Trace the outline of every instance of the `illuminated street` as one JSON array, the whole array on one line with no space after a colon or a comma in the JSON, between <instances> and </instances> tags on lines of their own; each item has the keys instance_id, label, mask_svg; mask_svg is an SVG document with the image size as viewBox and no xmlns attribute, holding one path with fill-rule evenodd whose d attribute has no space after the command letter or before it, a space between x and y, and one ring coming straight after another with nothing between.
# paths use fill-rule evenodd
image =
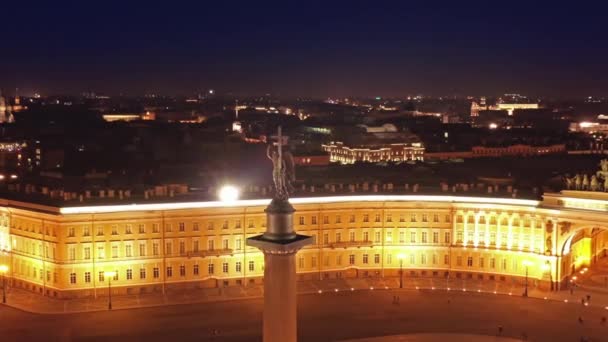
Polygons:
<instances>
[{"instance_id":1,"label":"illuminated street","mask_svg":"<svg viewBox=\"0 0 608 342\"><path fill-rule=\"evenodd\" d=\"M520 339L524 332L530 341L578 341L582 335L599 342L608 332L608 326L602 326L600 318L608 312L601 308L539 299L456 292L448 296L445 292L415 291L368 290L364 291L329 293L299 296L299 336L301 341L329 341L402 334L425 333L463 333L489 335L497 334L498 326L503 325L503 336ZM256 299L233 301L92 313L57 315L36 315L5 307L0 307L0 329L3 333L3 341L39 341L44 340L75 341L132 341L136 340L163 341L179 336L180 341L216 340L221 341L250 341L261 340L261 330L262 300ZM400 304L392 304L393 295L400 295ZM214 328L219 332L217 337L212 337ZM582 324L578 322L579 315L584 319Z\"/></svg>"}]
</instances>

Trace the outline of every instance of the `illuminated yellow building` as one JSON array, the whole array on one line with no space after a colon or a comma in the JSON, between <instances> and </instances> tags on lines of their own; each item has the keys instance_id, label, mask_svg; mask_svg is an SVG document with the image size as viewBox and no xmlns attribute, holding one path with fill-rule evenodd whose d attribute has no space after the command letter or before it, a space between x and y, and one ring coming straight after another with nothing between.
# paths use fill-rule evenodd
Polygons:
<instances>
[{"instance_id":1,"label":"illuminated yellow building","mask_svg":"<svg viewBox=\"0 0 608 342\"><path fill-rule=\"evenodd\" d=\"M547 287L564 279L575 269L589 265L606 253L608 238L608 194L564 190L561 194L547 194L543 201L497 198L445 196L372 195L296 198L290 200L296 209L294 225L299 233L315 237L316 243L301 250L297 257L297 267L300 279L350 278L355 277L397 277L401 254L407 276L465 278L505 281L521 281L528 262L530 277ZM89 206L85 207L52 207L3 199L0 210L0 263L9 266L8 276L12 285L53 297L100 296L106 294L107 283L104 272L117 271L112 283L118 293L140 293L180 288L219 287L262 281L264 256L256 249L245 245L246 238L264 233L267 200L242 200L229 203L207 202Z\"/></svg>"}]
</instances>

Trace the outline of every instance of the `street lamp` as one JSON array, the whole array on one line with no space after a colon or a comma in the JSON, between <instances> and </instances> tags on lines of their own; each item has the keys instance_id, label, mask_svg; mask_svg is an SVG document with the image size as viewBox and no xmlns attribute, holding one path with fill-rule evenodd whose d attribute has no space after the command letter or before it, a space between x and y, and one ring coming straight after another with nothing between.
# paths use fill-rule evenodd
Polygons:
<instances>
[{"instance_id":1,"label":"street lamp","mask_svg":"<svg viewBox=\"0 0 608 342\"><path fill-rule=\"evenodd\" d=\"M0 272L2 275L2 282L3 290L2 303L5 304L6 304L6 273L7 273L9 268L8 267L7 265L0 265Z\"/></svg>"},{"instance_id":2,"label":"street lamp","mask_svg":"<svg viewBox=\"0 0 608 342\"><path fill-rule=\"evenodd\" d=\"M544 265L543 263L542 269L543 267L543 271L549 274L550 282L550 288L552 292L554 288L553 284L553 280L552 275L550 262L548 261L546 261Z\"/></svg>"},{"instance_id":3,"label":"street lamp","mask_svg":"<svg viewBox=\"0 0 608 342\"><path fill-rule=\"evenodd\" d=\"M105 270L104 275L108 280L108 310L112 310L112 300L111 285L111 279L117 275L117 272L113 271L106 271Z\"/></svg>"},{"instance_id":4,"label":"street lamp","mask_svg":"<svg viewBox=\"0 0 608 342\"><path fill-rule=\"evenodd\" d=\"M405 256L403 253L399 253L398 256L397 256L400 262L400 272L399 270L400 278L400 288L403 288L403 263Z\"/></svg>"},{"instance_id":5,"label":"street lamp","mask_svg":"<svg viewBox=\"0 0 608 342\"><path fill-rule=\"evenodd\" d=\"M523 296L526 297L528 297L528 273L529 267L532 263L529 261L525 260L524 259L523 264L525 267L525 288Z\"/></svg>"}]
</instances>

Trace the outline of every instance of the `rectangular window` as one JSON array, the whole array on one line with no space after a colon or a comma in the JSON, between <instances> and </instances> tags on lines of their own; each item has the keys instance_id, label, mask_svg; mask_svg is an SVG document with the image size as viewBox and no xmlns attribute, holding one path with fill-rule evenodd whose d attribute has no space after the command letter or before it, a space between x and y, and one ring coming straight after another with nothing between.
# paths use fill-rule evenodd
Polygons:
<instances>
[{"instance_id":1,"label":"rectangular window","mask_svg":"<svg viewBox=\"0 0 608 342\"><path fill-rule=\"evenodd\" d=\"M111 234L114 235L118 235L118 230L116 225L113 225L111 228Z\"/></svg>"},{"instance_id":2,"label":"rectangular window","mask_svg":"<svg viewBox=\"0 0 608 342\"><path fill-rule=\"evenodd\" d=\"M186 272L185 265L180 265L180 267L179 272L181 277L185 277L186 276Z\"/></svg>"},{"instance_id":3,"label":"rectangular window","mask_svg":"<svg viewBox=\"0 0 608 342\"><path fill-rule=\"evenodd\" d=\"M312 256L311 259L311 267L314 268L317 266L317 260L315 256Z\"/></svg>"},{"instance_id":4,"label":"rectangular window","mask_svg":"<svg viewBox=\"0 0 608 342\"><path fill-rule=\"evenodd\" d=\"M154 267L153 270L153 278L157 279L158 277L159 279L159 273L160 275L159 269L158 267Z\"/></svg>"},{"instance_id":5,"label":"rectangular window","mask_svg":"<svg viewBox=\"0 0 608 342\"><path fill-rule=\"evenodd\" d=\"M467 259L467 265L468 267L472 267L473 265L473 258L469 256Z\"/></svg>"},{"instance_id":6,"label":"rectangular window","mask_svg":"<svg viewBox=\"0 0 608 342\"><path fill-rule=\"evenodd\" d=\"M387 257L387 264L389 264L389 266L392 262L392 254L388 254Z\"/></svg>"},{"instance_id":7,"label":"rectangular window","mask_svg":"<svg viewBox=\"0 0 608 342\"><path fill-rule=\"evenodd\" d=\"M388 242L392 242L392 231L388 231L387 233L386 231L386 241Z\"/></svg>"},{"instance_id":8,"label":"rectangular window","mask_svg":"<svg viewBox=\"0 0 608 342\"><path fill-rule=\"evenodd\" d=\"M433 222L439 222L439 216L438 214L434 214L433 217Z\"/></svg>"},{"instance_id":9,"label":"rectangular window","mask_svg":"<svg viewBox=\"0 0 608 342\"><path fill-rule=\"evenodd\" d=\"M153 242L153 255L158 256L159 254L159 243L157 242Z\"/></svg>"},{"instance_id":10,"label":"rectangular window","mask_svg":"<svg viewBox=\"0 0 608 342\"><path fill-rule=\"evenodd\" d=\"M445 222L447 223L451 222L451 218L450 215L445 215Z\"/></svg>"},{"instance_id":11,"label":"rectangular window","mask_svg":"<svg viewBox=\"0 0 608 342\"><path fill-rule=\"evenodd\" d=\"M355 263L355 255L351 254L350 256L349 254L349 265L354 265Z\"/></svg>"},{"instance_id":12,"label":"rectangular window","mask_svg":"<svg viewBox=\"0 0 608 342\"><path fill-rule=\"evenodd\" d=\"M324 233L323 238L323 244L325 245L329 244L329 235L328 233Z\"/></svg>"},{"instance_id":13,"label":"rectangular window","mask_svg":"<svg viewBox=\"0 0 608 342\"><path fill-rule=\"evenodd\" d=\"M399 243L404 243L405 241L405 232L401 231L399 233Z\"/></svg>"},{"instance_id":14,"label":"rectangular window","mask_svg":"<svg viewBox=\"0 0 608 342\"><path fill-rule=\"evenodd\" d=\"M87 237L90 236L90 228L88 226L84 226L86 227L83 227L83 236Z\"/></svg>"},{"instance_id":15,"label":"rectangular window","mask_svg":"<svg viewBox=\"0 0 608 342\"><path fill-rule=\"evenodd\" d=\"M416 241L416 232L411 232L410 235L410 243L415 243Z\"/></svg>"},{"instance_id":16,"label":"rectangular window","mask_svg":"<svg viewBox=\"0 0 608 342\"><path fill-rule=\"evenodd\" d=\"M76 259L76 252L75 247L69 247L69 259L73 261L74 260Z\"/></svg>"},{"instance_id":17,"label":"rectangular window","mask_svg":"<svg viewBox=\"0 0 608 342\"><path fill-rule=\"evenodd\" d=\"M340 232L336 232L336 242L339 243L341 242L341 234Z\"/></svg>"},{"instance_id":18,"label":"rectangular window","mask_svg":"<svg viewBox=\"0 0 608 342\"><path fill-rule=\"evenodd\" d=\"M422 214L422 222L428 222L428 215L426 214Z\"/></svg>"},{"instance_id":19,"label":"rectangular window","mask_svg":"<svg viewBox=\"0 0 608 342\"><path fill-rule=\"evenodd\" d=\"M118 258L118 245L113 245L112 248L112 258Z\"/></svg>"},{"instance_id":20,"label":"rectangular window","mask_svg":"<svg viewBox=\"0 0 608 342\"><path fill-rule=\"evenodd\" d=\"M444 237L444 243L449 244L451 243L451 233L449 232L445 232Z\"/></svg>"},{"instance_id":21,"label":"rectangular window","mask_svg":"<svg viewBox=\"0 0 608 342\"><path fill-rule=\"evenodd\" d=\"M364 232L363 235L363 239L365 242L369 242L369 232Z\"/></svg>"},{"instance_id":22,"label":"rectangular window","mask_svg":"<svg viewBox=\"0 0 608 342\"><path fill-rule=\"evenodd\" d=\"M145 279L146 277L146 269L144 268L140 268L140 279Z\"/></svg>"},{"instance_id":23,"label":"rectangular window","mask_svg":"<svg viewBox=\"0 0 608 342\"><path fill-rule=\"evenodd\" d=\"M495 269L496 265L495 262L495 258L490 258L490 268Z\"/></svg>"},{"instance_id":24,"label":"rectangular window","mask_svg":"<svg viewBox=\"0 0 608 342\"><path fill-rule=\"evenodd\" d=\"M207 229L209 230L213 230L214 228L214 223L212 222L208 222L207 225Z\"/></svg>"},{"instance_id":25,"label":"rectangular window","mask_svg":"<svg viewBox=\"0 0 608 342\"><path fill-rule=\"evenodd\" d=\"M349 223L355 223L355 215L350 215L349 218Z\"/></svg>"},{"instance_id":26,"label":"rectangular window","mask_svg":"<svg viewBox=\"0 0 608 342\"><path fill-rule=\"evenodd\" d=\"M299 223L300 225L304 225L305 223L305 218L302 216L300 216L299 219Z\"/></svg>"},{"instance_id":27,"label":"rectangular window","mask_svg":"<svg viewBox=\"0 0 608 342\"><path fill-rule=\"evenodd\" d=\"M342 265L342 255L338 255L337 257L336 255L336 263L338 266Z\"/></svg>"},{"instance_id":28,"label":"rectangular window","mask_svg":"<svg viewBox=\"0 0 608 342\"><path fill-rule=\"evenodd\" d=\"M125 256L128 257L132 257L132 244L131 246L130 244L125 246Z\"/></svg>"},{"instance_id":29,"label":"rectangular window","mask_svg":"<svg viewBox=\"0 0 608 342\"><path fill-rule=\"evenodd\" d=\"M449 256L450 255L446 254L444 256L444 263L445 265L449 265L450 261Z\"/></svg>"},{"instance_id":30,"label":"rectangular window","mask_svg":"<svg viewBox=\"0 0 608 342\"><path fill-rule=\"evenodd\" d=\"M316 216L312 216L311 219L311 224L315 225L316 223L317 225L317 218Z\"/></svg>"},{"instance_id":31,"label":"rectangular window","mask_svg":"<svg viewBox=\"0 0 608 342\"><path fill-rule=\"evenodd\" d=\"M439 233L437 232L433 232L433 243L437 244L438 242L439 244Z\"/></svg>"},{"instance_id":32,"label":"rectangular window","mask_svg":"<svg viewBox=\"0 0 608 342\"><path fill-rule=\"evenodd\" d=\"M179 224L178 222L178 226L179 232L185 232L185 224L184 222L180 222Z\"/></svg>"},{"instance_id":33,"label":"rectangular window","mask_svg":"<svg viewBox=\"0 0 608 342\"><path fill-rule=\"evenodd\" d=\"M68 237L74 237L75 235L75 228L73 227L69 227L68 230Z\"/></svg>"},{"instance_id":34,"label":"rectangular window","mask_svg":"<svg viewBox=\"0 0 608 342\"><path fill-rule=\"evenodd\" d=\"M96 235L99 236L103 236L104 234L104 230L103 226L99 226L97 227L97 231Z\"/></svg>"},{"instance_id":35,"label":"rectangular window","mask_svg":"<svg viewBox=\"0 0 608 342\"><path fill-rule=\"evenodd\" d=\"M146 254L146 246L145 241L144 243L140 243L139 246L139 255L141 256L145 256Z\"/></svg>"},{"instance_id":36,"label":"rectangular window","mask_svg":"<svg viewBox=\"0 0 608 342\"><path fill-rule=\"evenodd\" d=\"M172 225L171 223L167 223L165 226L165 232L172 232Z\"/></svg>"},{"instance_id":37,"label":"rectangular window","mask_svg":"<svg viewBox=\"0 0 608 342\"><path fill-rule=\"evenodd\" d=\"M166 276L169 277L167 278L172 277L172 266L168 266L166 269Z\"/></svg>"},{"instance_id":38,"label":"rectangular window","mask_svg":"<svg viewBox=\"0 0 608 342\"><path fill-rule=\"evenodd\" d=\"M222 225L222 229L228 229L229 227L229 222L228 220L224 220Z\"/></svg>"},{"instance_id":39,"label":"rectangular window","mask_svg":"<svg viewBox=\"0 0 608 342\"><path fill-rule=\"evenodd\" d=\"M435 265L437 264L437 256L438 255L434 254L432 256L432 264Z\"/></svg>"},{"instance_id":40,"label":"rectangular window","mask_svg":"<svg viewBox=\"0 0 608 342\"><path fill-rule=\"evenodd\" d=\"M250 219L248 222L248 228L252 228L256 227L254 225L254 221Z\"/></svg>"},{"instance_id":41,"label":"rectangular window","mask_svg":"<svg viewBox=\"0 0 608 342\"><path fill-rule=\"evenodd\" d=\"M421 235L421 242L424 243L428 243L427 236L427 232L422 232Z\"/></svg>"},{"instance_id":42,"label":"rectangular window","mask_svg":"<svg viewBox=\"0 0 608 342\"><path fill-rule=\"evenodd\" d=\"M198 222L194 222L196 223L193 223L193 231L198 231L200 230Z\"/></svg>"},{"instance_id":43,"label":"rectangular window","mask_svg":"<svg viewBox=\"0 0 608 342\"><path fill-rule=\"evenodd\" d=\"M133 275L132 273L132 269L127 269L126 272L126 279L128 280L132 280Z\"/></svg>"},{"instance_id":44,"label":"rectangular window","mask_svg":"<svg viewBox=\"0 0 608 342\"><path fill-rule=\"evenodd\" d=\"M84 259L88 260L91 259L91 247L85 247L84 250Z\"/></svg>"},{"instance_id":45,"label":"rectangular window","mask_svg":"<svg viewBox=\"0 0 608 342\"><path fill-rule=\"evenodd\" d=\"M368 258L369 258L368 254L363 254L363 264L368 264L369 260Z\"/></svg>"},{"instance_id":46,"label":"rectangular window","mask_svg":"<svg viewBox=\"0 0 608 342\"><path fill-rule=\"evenodd\" d=\"M355 233L354 231L350 231L349 234L349 241L351 242L355 242Z\"/></svg>"},{"instance_id":47,"label":"rectangular window","mask_svg":"<svg viewBox=\"0 0 608 342\"><path fill-rule=\"evenodd\" d=\"M165 254L167 255L171 255L172 253L172 243L170 242L166 242L165 250Z\"/></svg>"},{"instance_id":48,"label":"rectangular window","mask_svg":"<svg viewBox=\"0 0 608 342\"><path fill-rule=\"evenodd\" d=\"M341 223L341 216L337 215L339 216L336 216L336 218L335 222L337 223Z\"/></svg>"},{"instance_id":49,"label":"rectangular window","mask_svg":"<svg viewBox=\"0 0 608 342\"><path fill-rule=\"evenodd\" d=\"M363 217L363 222L369 222L369 216L368 214L364 214Z\"/></svg>"},{"instance_id":50,"label":"rectangular window","mask_svg":"<svg viewBox=\"0 0 608 342\"><path fill-rule=\"evenodd\" d=\"M155 222L152 226L152 233L159 233L159 225L156 223Z\"/></svg>"},{"instance_id":51,"label":"rectangular window","mask_svg":"<svg viewBox=\"0 0 608 342\"><path fill-rule=\"evenodd\" d=\"M179 241L179 251L180 255L185 255L186 251L185 250L185 241Z\"/></svg>"},{"instance_id":52,"label":"rectangular window","mask_svg":"<svg viewBox=\"0 0 608 342\"><path fill-rule=\"evenodd\" d=\"M105 278L105 274L104 271L99 271L98 274L98 278L100 282L104 282Z\"/></svg>"},{"instance_id":53,"label":"rectangular window","mask_svg":"<svg viewBox=\"0 0 608 342\"><path fill-rule=\"evenodd\" d=\"M236 244L235 248L238 250L242 249L242 242L241 238L237 238L235 241L236 243L234 244Z\"/></svg>"},{"instance_id":54,"label":"rectangular window","mask_svg":"<svg viewBox=\"0 0 608 342\"><path fill-rule=\"evenodd\" d=\"M304 268L304 257L302 256L301 255L298 259L298 268Z\"/></svg>"},{"instance_id":55,"label":"rectangular window","mask_svg":"<svg viewBox=\"0 0 608 342\"><path fill-rule=\"evenodd\" d=\"M226 262L225 261L222 265L222 272L226 274L229 272L229 264Z\"/></svg>"},{"instance_id":56,"label":"rectangular window","mask_svg":"<svg viewBox=\"0 0 608 342\"><path fill-rule=\"evenodd\" d=\"M91 272L85 272L85 283L90 283L91 281Z\"/></svg>"},{"instance_id":57,"label":"rectangular window","mask_svg":"<svg viewBox=\"0 0 608 342\"><path fill-rule=\"evenodd\" d=\"M392 215L390 214L386 214L386 221L388 222L392 222Z\"/></svg>"},{"instance_id":58,"label":"rectangular window","mask_svg":"<svg viewBox=\"0 0 608 342\"><path fill-rule=\"evenodd\" d=\"M222 242L222 248L225 250L229 249L229 240L227 239L223 239Z\"/></svg>"},{"instance_id":59,"label":"rectangular window","mask_svg":"<svg viewBox=\"0 0 608 342\"><path fill-rule=\"evenodd\" d=\"M132 225L128 224L127 226L126 224L125 230L125 234L132 234Z\"/></svg>"},{"instance_id":60,"label":"rectangular window","mask_svg":"<svg viewBox=\"0 0 608 342\"><path fill-rule=\"evenodd\" d=\"M375 237L374 239L375 243L380 243L381 241L381 232L379 231L377 231L374 233Z\"/></svg>"},{"instance_id":61,"label":"rectangular window","mask_svg":"<svg viewBox=\"0 0 608 342\"><path fill-rule=\"evenodd\" d=\"M142 234L146 233L145 224L139 224L138 227L138 231L141 235Z\"/></svg>"},{"instance_id":62,"label":"rectangular window","mask_svg":"<svg viewBox=\"0 0 608 342\"><path fill-rule=\"evenodd\" d=\"M199 240L194 240L193 243L193 252L197 253L198 251L199 253Z\"/></svg>"},{"instance_id":63,"label":"rectangular window","mask_svg":"<svg viewBox=\"0 0 608 342\"><path fill-rule=\"evenodd\" d=\"M375 264L379 264L380 262L380 254L375 254L374 257L374 262Z\"/></svg>"},{"instance_id":64,"label":"rectangular window","mask_svg":"<svg viewBox=\"0 0 608 342\"><path fill-rule=\"evenodd\" d=\"M481 257L479 259L479 266L480 268L484 268L484 259L485 258Z\"/></svg>"},{"instance_id":65,"label":"rectangular window","mask_svg":"<svg viewBox=\"0 0 608 342\"><path fill-rule=\"evenodd\" d=\"M195 264L197 265L193 265L193 275L199 275L199 265Z\"/></svg>"},{"instance_id":66,"label":"rectangular window","mask_svg":"<svg viewBox=\"0 0 608 342\"><path fill-rule=\"evenodd\" d=\"M416 214L411 214L411 220L409 221L413 222L416 222Z\"/></svg>"},{"instance_id":67,"label":"rectangular window","mask_svg":"<svg viewBox=\"0 0 608 342\"><path fill-rule=\"evenodd\" d=\"M375 222L380 222L381 216L380 218L380 214L375 214Z\"/></svg>"},{"instance_id":68,"label":"rectangular window","mask_svg":"<svg viewBox=\"0 0 608 342\"><path fill-rule=\"evenodd\" d=\"M76 284L76 273L70 273L70 283L72 284Z\"/></svg>"},{"instance_id":69,"label":"rectangular window","mask_svg":"<svg viewBox=\"0 0 608 342\"><path fill-rule=\"evenodd\" d=\"M249 271L251 272L255 271L255 265L254 261L249 261L248 266Z\"/></svg>"},{"instance_id":70,"label":"rectangular window","mask_svg":"<svg viewBox=\"0 0 608 342\"><path fill-rule=\"evenodd\" d=\"M426 256L427 255L423 254L421 256L421 263L422 265L426 265Z\"/></svg>"},{"instance_id":71,"label":"rectangular window","mask_svg":"<svg viewBox=\"0 0 608 342\"><path fill-rule=\"evenodd\" d=\"M235 265L235 269L237 273L241 273L242 269L242 264L239 260Z\"/></svg>"}]
</instances>

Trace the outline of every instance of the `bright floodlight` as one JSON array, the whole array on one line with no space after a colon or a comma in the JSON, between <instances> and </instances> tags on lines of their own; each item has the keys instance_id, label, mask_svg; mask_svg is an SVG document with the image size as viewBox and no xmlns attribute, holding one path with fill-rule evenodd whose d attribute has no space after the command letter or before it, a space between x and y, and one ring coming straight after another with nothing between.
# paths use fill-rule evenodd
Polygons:
<instances>
[{"instance_id":1,"label":"bright floodlight","mask_svg":"<svg viewBox=\"0 0 608 342\"><path fill-rule=\"evenodd\" d=\"M117 272L115 271L105 271L104 273L105 277L115 277L117 274Z\"/></svg>"},{"instance_id":2,"label":"bright floodlight","mask_svg":"<svg viewBox=\"0 0 608 342\"><path fill-rule=\"evenodd\" d=\"M219 193L219 197L222 202L232 202L238 200L239 196L239 191L236 187L229 185L225 185L220 189Z\"/></svg>"},{"instance_id":3,"label":"bright floodlight","mask_svg":"<svg viewBox=\"0 0 608 342\"><path fill-rule=\"evenodd\" d=\"M6 265L0 265L0 273L6 273L8 270L8 266Z\"/></svg>"},{"instance_id":4,"label":"bright floodlight","mask_svg":"<svg viewBox=\"0 0 608 342\"><path fill-rule=\"evenodd\" d=\"M405 254L403 253L399 253L397 256L399 260L403 260L405 258Z\"/></svg>"}]
</instances>

